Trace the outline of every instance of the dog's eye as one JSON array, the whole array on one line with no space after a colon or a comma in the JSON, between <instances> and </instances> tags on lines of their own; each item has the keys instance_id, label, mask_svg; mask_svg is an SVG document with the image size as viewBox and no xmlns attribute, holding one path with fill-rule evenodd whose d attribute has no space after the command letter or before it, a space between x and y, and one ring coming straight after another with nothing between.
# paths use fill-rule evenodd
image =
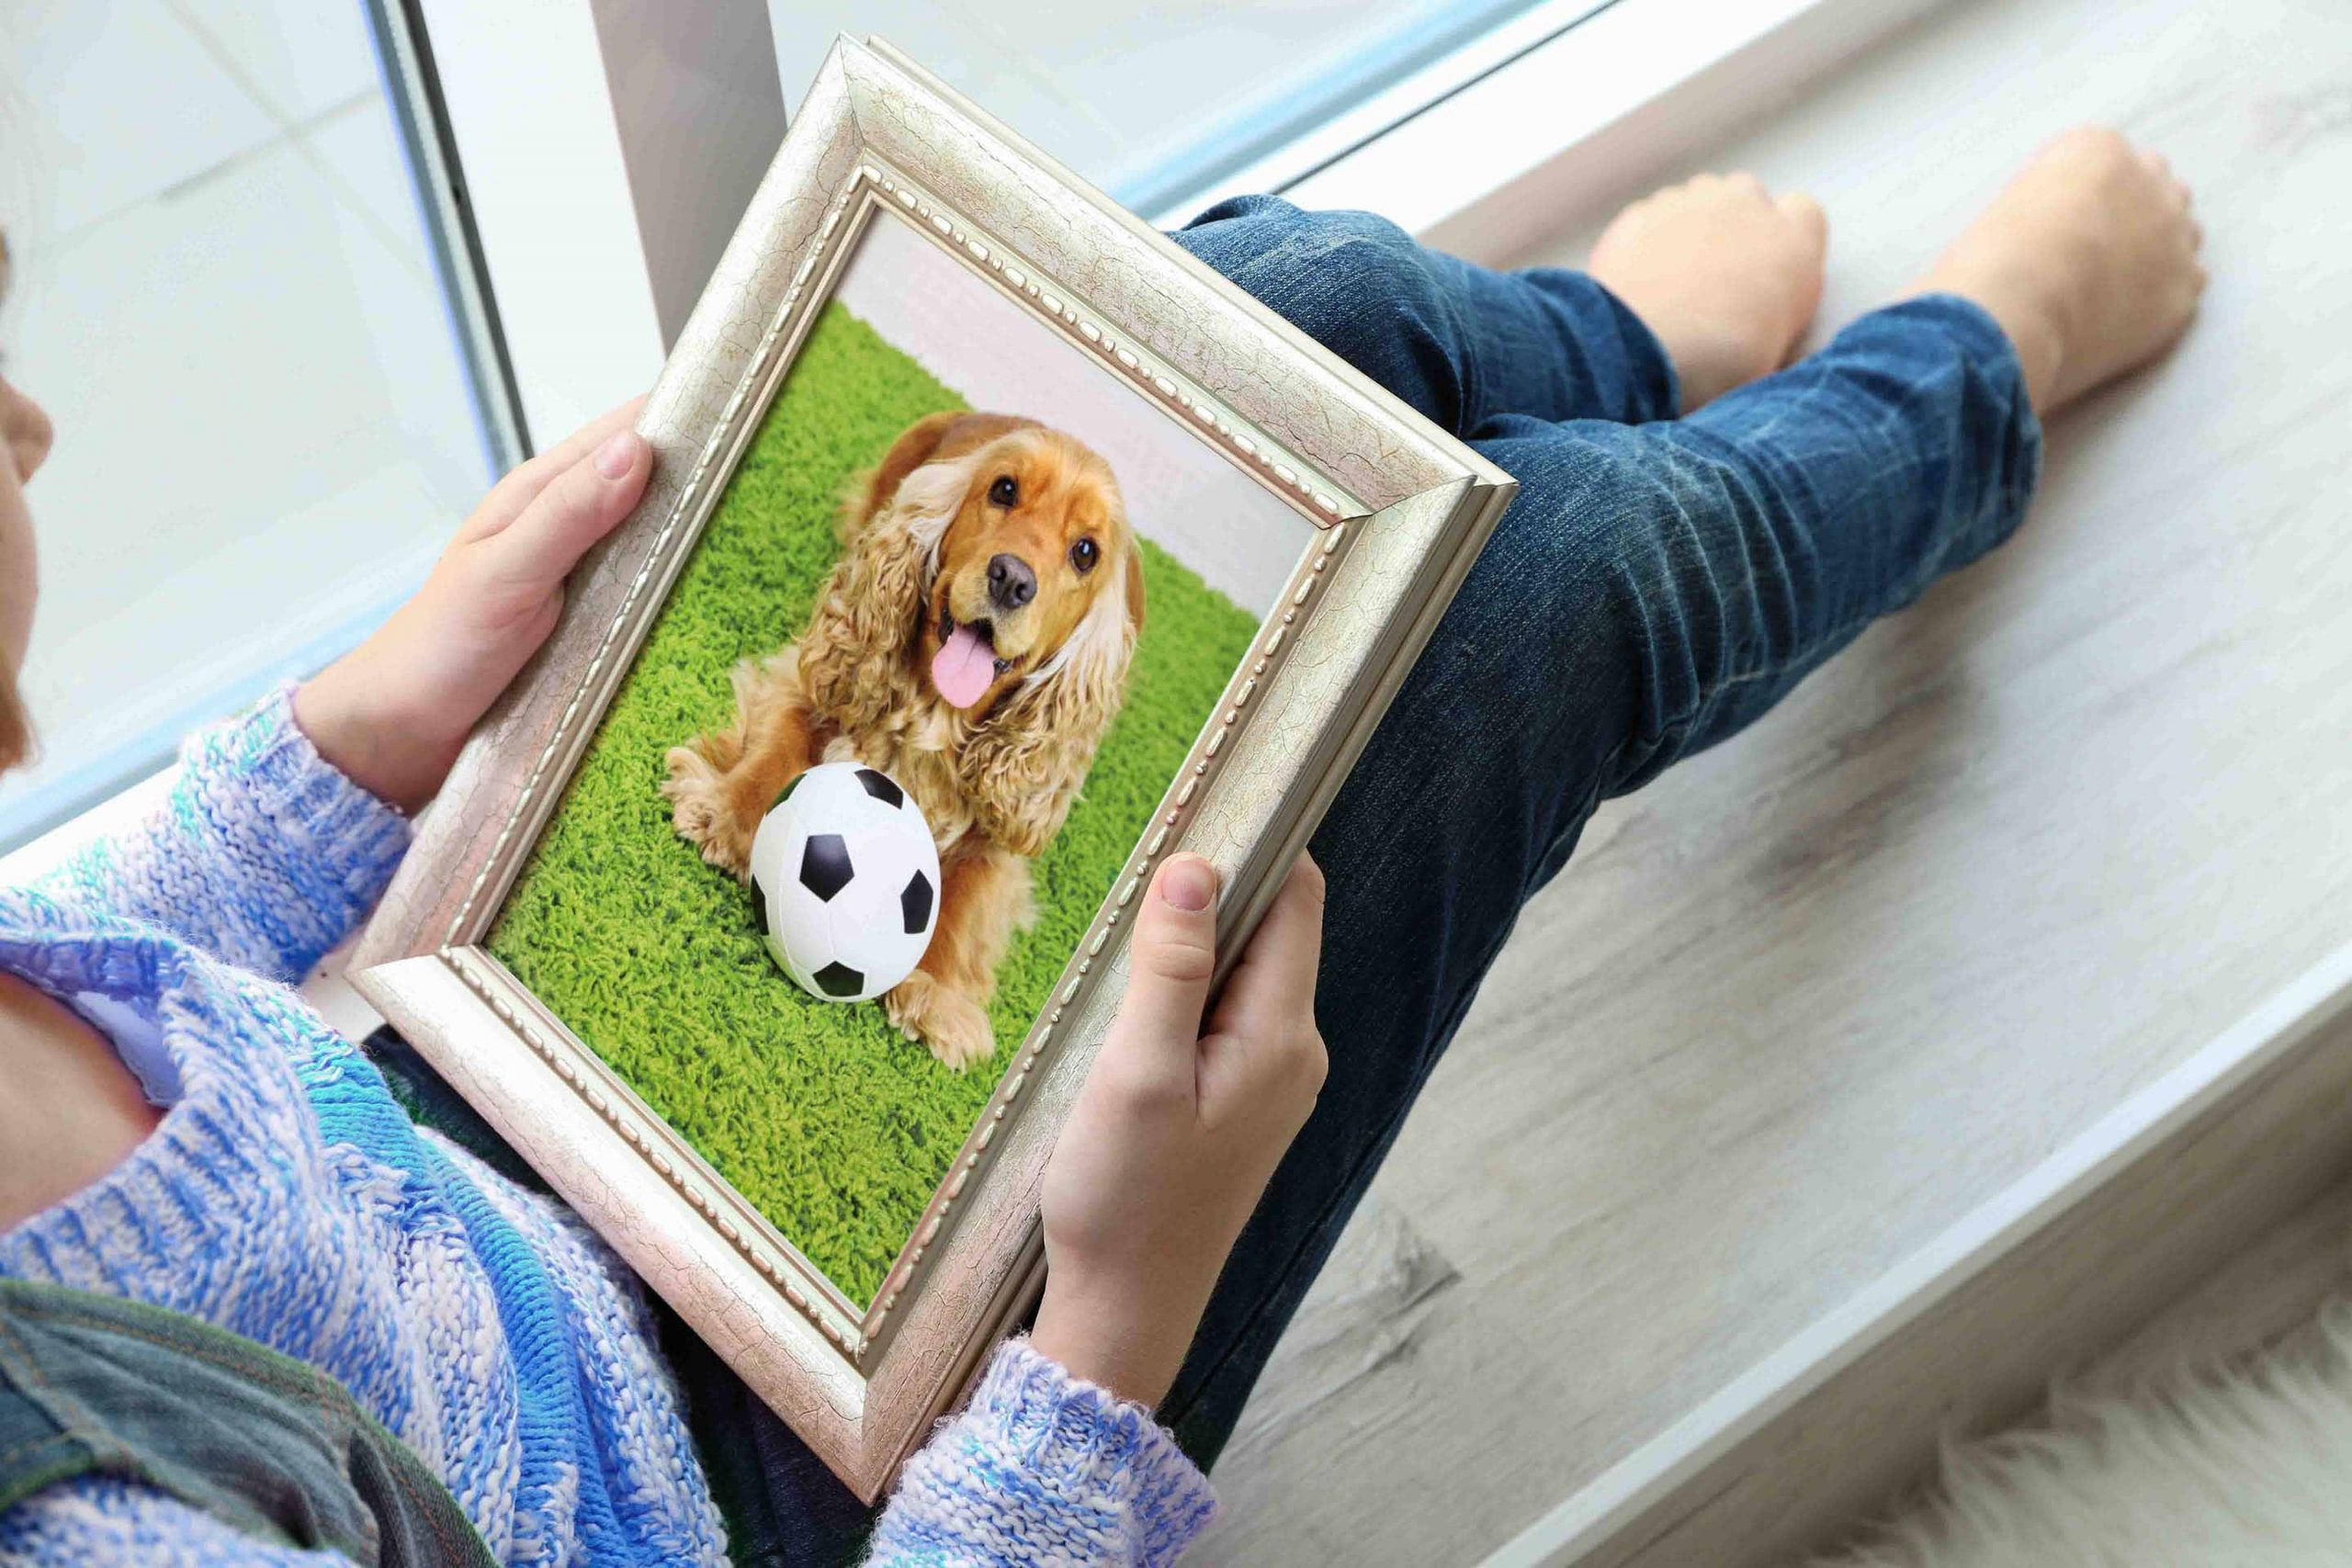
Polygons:
<instances>
[{"instance_id":1,"label":"dog's eye","mask_svg":"<svg viewBox=\"0 0 2352 1568\"><path fill-rule=\"evenodd\" d=\"M1015 479L1010 476L1000 476L992 483L988 493L989 503L1001 508L1011 509L1018 504L1018 489Z\"/></svg>"},{"instance_id":2,"label":"dog's eye","mask_svg":"<svg viewBox=\"0 0 2352 1568\"><path fill-rule=\"evenodd\" d=\"M1069 549L1069 558L1075 570L1082 575L1091 571L1098 562L1099 549L1095 540L1091 537L1081 537Z\"/></svg>"}]
</instances>

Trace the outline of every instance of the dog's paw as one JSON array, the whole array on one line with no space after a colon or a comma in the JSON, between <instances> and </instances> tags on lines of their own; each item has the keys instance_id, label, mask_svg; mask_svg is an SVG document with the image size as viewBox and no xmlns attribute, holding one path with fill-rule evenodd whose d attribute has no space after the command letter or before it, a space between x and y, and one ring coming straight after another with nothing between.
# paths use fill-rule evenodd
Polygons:
<instances>
[{"instance_id":1,"label":"dog's paw","mask_svg":"<svg viewBox=\"0 0 2352 1568\"><path fill-rule=\"evenodd\" d=\"M666 755L669 776L661 786L662 794L672 802L673 829L682 839L697 847L707 863L742 877L747 872L751 835L737 819L724 780L700 753L690 747L672 748Z\"/></svg>"},{"instance_id":2,"label":"dog's paw","mask_svg":"<svg viewBox=\"0 0 2352 1568\"><path fill-rule=\"evenodd\" d=\"M971 998L939 983L931 974L918 970L882 998L886 1017L911 1039L922 1041L943 1065L958 1073L989 1058L995 1050L994 1032L985 1010Z\"/></svg>"}]
</instances>

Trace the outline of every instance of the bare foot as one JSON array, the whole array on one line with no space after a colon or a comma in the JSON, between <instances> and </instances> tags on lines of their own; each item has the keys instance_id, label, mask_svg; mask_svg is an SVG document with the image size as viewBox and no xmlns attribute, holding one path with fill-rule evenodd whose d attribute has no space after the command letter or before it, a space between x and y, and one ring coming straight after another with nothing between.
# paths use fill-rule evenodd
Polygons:
<instances>
[{"instance_id":1,"label":"bare foot","mask_svg":"<svg viewBox=\"0 0 2352 1568\"><path fill-rule=\"evenodd\" d=\"M1613 219L1593 248L1587 270L1627 305L1658 338L1677 369L1685 413L1787 364L1822 299L1827 230L1825 213L1810 197L1793 192L1776 197L1752 175L1702 175L1634 202Z\"/></svg>"},{"instance_id":2,"label":"bare foot","mask_svg":"<svg viewBox=\"0 0 2352 1568\"><path fill-rule=\"evenodd\" d=\"M2135 147L2116 130L2089 127L2066 131L2043 148L1917 284L1913 293L1949 291L1980 303L1999 321L2019 354L2030 400L2046 416L2086 392L2157 357L2180 337L2194 314L2207 275L2197 258L2202 233L2190 212L2190 194L2159 155Z\"/></svg>"}]
</instances>

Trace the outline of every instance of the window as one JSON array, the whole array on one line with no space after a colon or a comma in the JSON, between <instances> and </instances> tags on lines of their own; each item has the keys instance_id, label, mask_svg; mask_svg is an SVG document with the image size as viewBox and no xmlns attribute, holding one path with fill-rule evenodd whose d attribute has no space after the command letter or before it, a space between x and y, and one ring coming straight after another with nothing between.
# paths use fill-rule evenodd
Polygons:
<instances>
[{"instance_id":1,"label":"window","mask_svg":"<svg viewBox=\"0 0 2352 1568\"><path fill-rule=\"evenodd\" d=\"M1291 145L1385 88L1453 56L1467 73L1484 64L1479 43L1532 10L1557 30L1600 0L1566 8L1519 0L1290 0L1238 6L1221 0L979 6L951 0L892 0L817 7L769 0L785 92L796 102L837 30L879 36L899 46L1028 139L1138 212L1161 216L1275 151Z\"/></svg>"},{"instance_id":2,"label":"window","mask_svg":"<svg viewBox=\"0 0 2352 1568\"><path fill-rule=\"evenodd\" d=\"M780 96L802 93L838 28L886 37L1139 213L1172 222L1230 187L1280 188L1569 28L1606 0L1291 0L1247 7L1192 1L984 7L944 0L886 0L816 12L767 0L611 0L515 9L424 0L15 0L0 9L0 216L17 257L15 293L0 323L9 376L51 412L60 441L30 492L43 548L43 601L21 683L43 748L36 763L0 781L0 849L10 847L162 766L184 734L351 647L420 581L450 531L497 470L645 384L780 133Z\"/></svg>"},{"instance_id":3,"label":"window","mask_svg":"<svg viewBox=\"0 0 2352 1568\"><path fill-rule=\"evenodd\" d=\"M0 11L0 213L14 255L14 288L0 332L9 378L49 410L59 431L54 455L29 489L42 558L43 594L22 685L42 747L36 765L0 781L0 848L16 843L167 761L179 735L338 653L419 581L450 529L480 494L493 465L360 6L310 0L14 0Z\"/></svg>"}]
</instances>

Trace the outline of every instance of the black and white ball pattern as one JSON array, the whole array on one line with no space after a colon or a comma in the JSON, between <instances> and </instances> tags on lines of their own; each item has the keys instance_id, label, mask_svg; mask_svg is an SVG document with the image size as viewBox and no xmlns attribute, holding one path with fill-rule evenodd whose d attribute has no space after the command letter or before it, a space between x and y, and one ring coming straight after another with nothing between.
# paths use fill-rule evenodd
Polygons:
<instances>
[{"instance_id":1,"label":"black and white ball pattern","mask_svg":"<svg viewBox=\"0 0 2352 1568\"><path fill-rule=\"evenodd\" d=\"M936 845L918 805L896 781L876 770L852 762L821 764L796 777L762 822L750 853L751 889L756 919L772 954L791 978L815 997L843 1002L870 999L902 981L921 961L936 925L940 876Z\"/></svg>"}]
</instances>

